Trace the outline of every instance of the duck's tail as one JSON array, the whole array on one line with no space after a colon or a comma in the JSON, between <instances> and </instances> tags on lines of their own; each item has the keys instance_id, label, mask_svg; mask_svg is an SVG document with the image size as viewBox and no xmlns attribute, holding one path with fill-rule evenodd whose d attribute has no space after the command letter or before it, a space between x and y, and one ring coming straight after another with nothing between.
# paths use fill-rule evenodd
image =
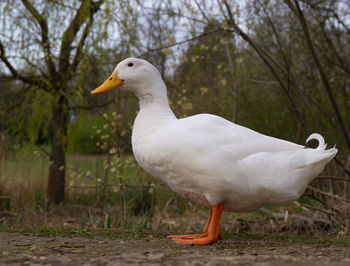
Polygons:
<instances>
[{"instance_id":1,"label":"duck's tail","mask_svg":"<svg viewBox=\"0 0 350 266\"><path fill-rule=\"evenodd\" d=\"M316 139L319 143L318 147L314 149L319 151L323 153L324 159L328 158L327 162L328 162L335 156L338 151L336 147L334 146L333 148L326 150L327 144L326 144L324 139L321 135L317 133L313 133L307 138L306 143L313 139Z\"/></svg>"},{"instance_id":2,"label":"duck's tail","mask_svg":"<svg viewBox=\"0 0 350 266\"><path fill-rule=\"evenodd\" d=\"M317 133L315 133L311 134L307 139L306 142L307 144L310 140L315 139L316 139L319 143L318 147L315 149L320 150L325 150L327 146L327 144L326 144L324 139L321 135Z\"/></svg>"}]
</instances>

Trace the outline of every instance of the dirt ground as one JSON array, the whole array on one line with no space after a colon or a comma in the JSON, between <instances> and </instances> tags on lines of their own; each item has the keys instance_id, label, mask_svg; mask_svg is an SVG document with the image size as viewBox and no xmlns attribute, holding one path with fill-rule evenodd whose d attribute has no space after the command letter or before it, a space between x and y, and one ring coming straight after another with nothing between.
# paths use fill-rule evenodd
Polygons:
<instances>
[{"instance_id":1,"label":"dirt ground","mask_svg":"<svg viewBox=\"0 0 350 266\"><path fill-rule=\"evenodd\" d=\"M39 265L43 264L60 265L175 265L300 265L350 265L350 248L324 244L301 244L284 241L258 240L224 240L209 246L185 246L175 244L171 241L163 238L147 238L138 240L100 239L95 237L63 236L47 237L24 233L13 233L1 232L0 237L0 264L23 265Z\"/></svg>"}]
</instances>

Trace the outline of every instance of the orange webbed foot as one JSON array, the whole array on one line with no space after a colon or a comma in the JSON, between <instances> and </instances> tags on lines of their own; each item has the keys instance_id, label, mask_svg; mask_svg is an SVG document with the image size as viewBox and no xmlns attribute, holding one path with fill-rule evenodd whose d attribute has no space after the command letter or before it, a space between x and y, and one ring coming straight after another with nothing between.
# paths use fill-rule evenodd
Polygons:
<instances>
[{"instance_id":1,"label":"orange webbed foot","mask_svg":"<svg viewBox=\"0 0 350 266\"><path fill-rule=\"evenodd\" d=\"M173 241L179 244L185 244L202 245L206 245L217 242L218 238L217 238L214 236L207 235L209 236L193 239L173 239Z\"/></svg>"},{"instance_id":2,"label":"orange webbed foot","mask_svg":"<svg viewBox=\"0 0 350 266\"><path fill-rule=\"evenodd\" d=\"M211 209L210 215L204 230L203 234L183 235L171 235L166 238L170 239L179 244L188 244L201 245L205 245L217 242L217 241L222 239L222 238L219 227L220 223L221 214L223 210L223 204L219 204L221 205L216 206Z\"/></svg>"}]
</instances>

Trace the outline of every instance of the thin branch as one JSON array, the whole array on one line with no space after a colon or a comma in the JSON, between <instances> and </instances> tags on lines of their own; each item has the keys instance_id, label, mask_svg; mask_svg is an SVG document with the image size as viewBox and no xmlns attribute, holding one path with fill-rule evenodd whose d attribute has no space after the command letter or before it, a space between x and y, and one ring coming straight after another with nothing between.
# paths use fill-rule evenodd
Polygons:
<instances>
[{"instance_id":1,"label":"thin branch","mask_svg":"<svg viewBox=\"0 0 350 266\"><path fill-rule=\"evenodd\" d=\"M330 224L330 221L325 219L319 218L316 219L303 216L299 215L289 215L290 218L292 218L303 221L310 222L308 223L321 222L326 224ZM283 213L278 213L272 212L269 210L263 207L259 209L260 212L266 215L276 218L281 219L285 219L285 214Z\"/></svg>"},{"instance_id":2,"label":"thin branch","mask_svg":"<svg viewBox=\"0 0 350 266\"><path fill-rule=\"evenodd\" d=\"M96 106L88 97L88 100L93 107L93 108L103 120L113 128L112 122L107 119ZM122 135L119 131L116 131L117 136L130 148L132 148L132 147L128 139L123 136Z\"/></svg>"},{"instance_id":3,"label":"thin branch","mask_svg":"<svg viewBox=\"0 0 350 266\"><path fill-rule=\"evenodd\" d=\"M209 24L211 24L210 19L208 18L203 10L197 0L194 0L197 6L197 7L200 11L202 15L208 23Z\"/></svg>"},{"instance_id":4,"label":"thin branch","mask_svg":"<svg viewBox=\"0 0 350 266\"><path fill-rule=\"evenodd\" d=\"M298 108L295 101L283 82L276 70L272 65L266 56L266 53L264 53L263 49L242 30L241 29L236 23L229 5L228 4L226 0L222 0L226 8L229 17L228 26L229 26L233 29L232 31L241 36L243 40L247 42L258 54L265 64L270 70L278 82L280 86L287 96L295 112L297 117L300 122L303 129L305 135L307 135L307 132L305 124L303 117Z\"/></svg>"},{"instance_id":5,"label":"thin branch","mask_svg":"<svg viewBox=\"0 0 350 266\"><path fill-rule=\"evenodd\" d=\"M138 56L138 57L142 57L152 52L156 52L161 50L175 46L181 45L185 43L190 42L195 40L215 33L220 32L226 31L226 30L219 28L213 30L205 32L201 34L188 39L186 39L182 41L156 48L150 48L145 52L139 55Z\"/></svg>"},{"instance_id":6,"label":"thin branch","mask_svg":"<svg viewBox=\"0 0 350 266\"><path fill-rule=\"evenodd\" d=\"M314 1L303 1L303 3L314 9L328 12L328 13L332 14L339 24L340 24L346 29L347 33L350 33L350 28L345 24L343 20L340 19L338 13L333 9L328 7L318 6L312 3ZM339 10L338 8L337 10Z\"/></svg>"},{"instance_id":7,"label":"thin branch","mask_svg":"<svg viewBox=\"0 0 350 266\"><path fill-rule=\"evenodd\" d=\"M331 215L336 215L337 213L338 212L331 211L326 209L320 208L313 206L305 204L301 204L302 207L303 205L303 207L318 211Z\"/></svg>"},{"instance_id":8,"label":"thin branch","mask_svg":"<svg viewBox=\"0 0 350 266\"><path fill-rule=\"evenodd\" d=\"M314 47L310 34L307 22L297 0L294 0L295 6L292 4L290 0L283 0L288 6L292 12L296 15L301 25L306 41L308 47L312 57L316 65L325 89L332 106L332 107L341 129L346 143L349 150L350 148L350 138L342 116L330 85L326 74Z\"/></svg>"},{"instance_id":9,"label":"thin branch","mask_svg":"<svg viewBox=\"0 0 350 266\"><path fill-rule=\"evenodd\" d=\"M176 16L187 19L194 22L204 24L202 25L207 25L208 22L207 21L198 19L192 16L187 16L183 13L179 13L174 11L175 10L167 9L163 9L159 8L156 10L161 12L161 14L166 14L172 17L172 16ZM140 5L142 9L148 10L152 12L154 12L149 14L156 15L154 14L158 15L159 14L152 11L154 11L154 7L148 7L144 5L142 1L140 1L139 4Z\"/></svg>"},{"instance_id":10,"label":"thin branch","mask_svg":"<svg viewBox=\"0 0 350 266\"><path fill-rule=\"evenodd\" d=\"M230 67L231 73L232 82L231 88L232 86L233 105L233 111L232 118L232 122L236 123L237 121L237 93L238 93L235 66L233 62L232 58L228 44L225 44L225 46L226 56Z\"/></svg>"},{"instance_id":11,"label":"thin branch","mask_svg":"<svg viewBox=\"0 0 350 266\"><path fill-rule=\"evenodd\" d=\"M47 157L51 162L51 154L47 151L45 150L47 149L45 149L39 145L36 146L47 156Z\"/></svg>"},{"instance_id":12,"label":"thin branch","mask_svg":"<svg viewBox=\"0 0 350 266\"><path fill-rule=\"evenodd\" d=\"M23 104L23 98L25 94L25 93L29 92L32 87L34 86L28 85L19 91L12 94L13 93L5 93L4 97L6 98L7 96L11 94L16 101L13 103L5 105L3 108L0 108L0 111L3 112L7 113L10 112L18 107L22 104Z\"/></svg>"},{"instance_id":13,"label":"thin branch","mask_svg":"<svg viewBox=\"0 0 350 266\"><path fill-rule=\"evenodd\" d=\"M71 66L72 70L71 72L74 73L79 63L81 58L80 59L82 49L85 43L85 41L90 32L93 22L93 16L94 15L90 14L90 17L87 23L86 27L85 27L78 45L76 51L75 56L73 60L73 62Z\"/></svg>"},{"instance_id":14,"label":"thin branch","mask_svg":"<svg viewBox=\"0 0 350 266\"><path fill-rule=\"evenodd\" d=\"M296 89L307 109L313 122L314 126L319 133L320 129L317 121L308 101L307 100L304 93L301 89L296 83L292 73L290 70L290 58L287 57L284 51L281 40L280 36L270 16L268 11L266 9L265 4L259 1L258 1L263 10L265 14L269 24L277 41L278 46L278 50L279 50L282 56L284 63L286 69L285 69L277 63L277 62L270 53L269 53L264 49L262 49L262 51L267 57L282 73L290 84L295 85Z\"/></svg>"},{"instance_id":15,"label":"thin branch","mask_svg":"<svg viewBox=\"0 0 350 266\"><path fill-rule=\"evenodd\" d=\"M336 177L330 176L319 176L315 178L318 179L322 179L331 180L345 182L350 182L350 179Z\"/></svg>"},{"instance_id":16,"label":"thin branch","mask_svg":"<svg viewBox=\"0 0 350 266\"><path fill-rule=\"evenodd\" d=\"M7 75L1 74L0 77L0 81L12 81L17 80L17 78L11 75Z\"/></svg>"},{"instance_id":17,"label":"thin branch","mask_svg":"<svg viewBox=\"0 0 350 266\"><path fill-rule=\"evenodd\" d=\"M59 62L59 72L64 73L68 70L69 66L69 60L72 48L72 44L75 38L77 33L86 20L99 10L99 7L103 4L103 0L96 2L91 1L93 0L88 0L86 1L82 1L80 6L75 16L63 34L61 47L60 51Z\"/></svg>"},{"instance_id":18,"label":"thin branch","mask_svg":"<svg viewBox=\"0 0 350 266\"><path fill-rule=\"evenodd\" d=\"M346 61L344 61L344 59L338 52L330 37L327 34L325 27L325 23L324 20L321 24L321 27L323 35L325 38L329 46L334 53L334 54L337 59L339 63L338 66L349 75L350 75L350 69Z\"/></svg>"},{"instance_id":19,"label":"thin branch","mask_svg":"<svg viewBox=\"0 0 350 266\"><path fill-rule=\"evenodd\" d=\"M31 76L24 76L18 73L18 72L8 60L6 56L4 47L1 41L0 42L0 60L4 63L11 73L14 79L17 79L22 81L33 85L37 85L41 84L41 81L34 76L30 77ZM8 77L7 75L6 77Z\"/></svg>"},{"instance_id":20,"label":"thin branch","mask_svg":"<svg viewBox=\"0 0 350 266\"><path fill-rule=\"evenodd\" d=\"M308 188L313 191L329 197L331 197L335 199L347 202L350 202L350 199L349 199L335 195L331 193L325 192L319 189L313 187L309 185Z\"/></svg>"},{"instance_id":21,"label":"thin branch","mask_svg":"<svg viewBox=\"0 0 350 266\"><path fill-rule=\"evenodd\" d=\"M334 158L335 162L342 167L343 171L347 174L350 175L350 169L347 168L338 158Z\"/></svg>"},{"instance_id":22,"label":"thin branch","mask_svg":"<svg viewBox=\"0 0 350 266\"><path fill-rule=\"evenodd\" d=\"M265 14L269 24L276 38L278 44L278 48L283 55L283 47L281 41L281 39L275 26L274 23L273 23L268 11L267 11L264 3L260 3L262 2L259 0L258 1L258 2L262 9Z\"/></svg>"},{"instance_id":23,"label":"thin branch","mask_svg":"<svg viewBox=\"0 0 350 266\"><path fill-rule=\"evenodd\" d=\"M27 0L21 0L24 5L26 8L32 15L38 23L40 25L41 31L41 44L43 48L44 52L45 60L49 72L52 77L56 74L56 69L54 63L52 59L50 48L50 42L48 36L48 27L46 19L42 16L34 6Z\"/></svg>"},{"instance_id":24,"label":"thin branch","mask_svg":"<svg viewBox=\"0 0 350 266\"><path fill-rule=\"evenodd\" d=\"M13 77L17 79L19 76L18 72L16 70L8 60L5 54L5 51L2 43L0 40L0 57L1 59L5 64L11 73Z\"/></svg>"}]
</instances>

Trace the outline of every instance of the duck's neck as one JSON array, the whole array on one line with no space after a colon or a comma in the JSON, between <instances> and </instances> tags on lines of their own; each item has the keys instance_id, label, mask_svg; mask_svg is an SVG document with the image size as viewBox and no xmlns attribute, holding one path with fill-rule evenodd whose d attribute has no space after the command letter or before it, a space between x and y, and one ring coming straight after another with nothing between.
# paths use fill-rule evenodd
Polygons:
<instances>
[{"instance_id":1,"label":"duck's neck","mask_svg":"<svg viewBox=\"0 0 350 266\"><path fill-rule=\"evenodd\" d=\"M132 133L132 145L135 157L140 149L144 149L145 145L147 146L149 142L148 139L161 128L171 122L177 119L176 118L169 105L166 93L166 88L164 83L162 80L158 80L158 82L154 82L154 84L143 84L142 87L138 87L135 91L136 96L139 100L140 110L134 122Z\"/></svg>"},{"instance_id":2,"label":"duck's neck","mask_svg":"<svg viewBox=\"0 0 350 266\"><path fill-rule=\"evenodd\" d=\"M167 96L166 87L162 79L154 84L147 84L153 89L142 88L135 93L139 101L140 109L140 113L145 115L150 116L161 119L162 118L176 118L170 107Z\"/></svg>"}]
</instances>

